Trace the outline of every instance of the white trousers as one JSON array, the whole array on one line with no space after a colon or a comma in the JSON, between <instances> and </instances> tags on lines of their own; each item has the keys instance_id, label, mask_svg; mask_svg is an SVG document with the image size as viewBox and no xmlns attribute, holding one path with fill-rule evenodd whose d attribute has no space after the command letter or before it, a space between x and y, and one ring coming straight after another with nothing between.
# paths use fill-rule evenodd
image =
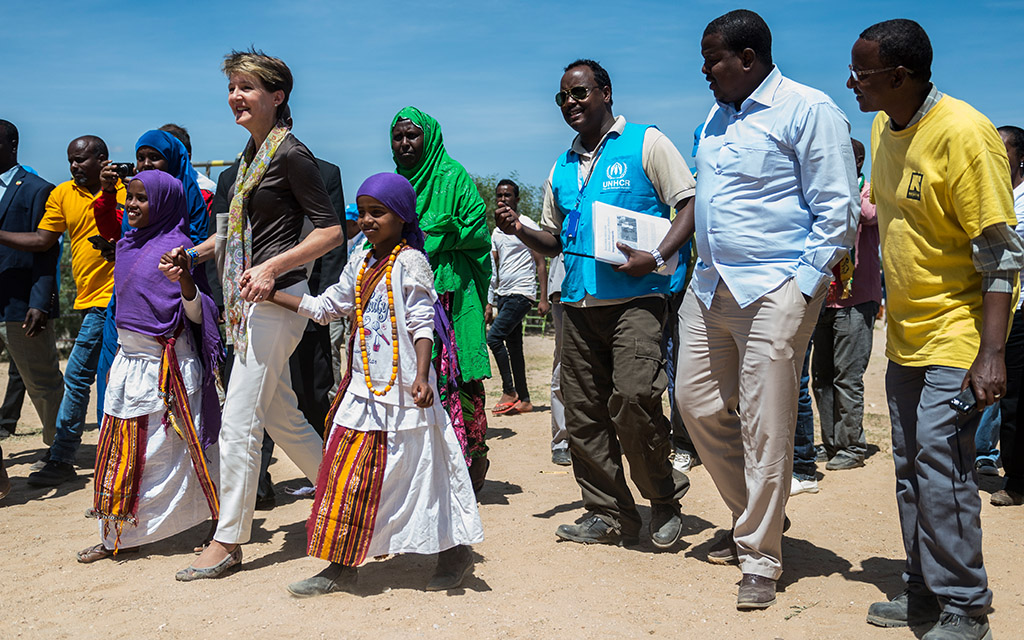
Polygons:
<instances>
[{"instance_id":1,"label":"white trousers","mask_svg":"<svg viewBox=\"0 0 1024 640\"><path fill-rule=\"evenodd\" d=\"M251 307L248 323L248 345L244 361L235 353L223 411L223 421L219 439L220 455L220 518L214 540L227 544L241 544L249 541L254 514L264 429L268 432L276 443L311 481L315 482L322 455L322 440L297 407L297 399L291 385L288 361L301 338L307 319L272 303L264 302ZM285 293L300 296L309 290L305 281L284 289Z\"/></svg>"}]
</instances>

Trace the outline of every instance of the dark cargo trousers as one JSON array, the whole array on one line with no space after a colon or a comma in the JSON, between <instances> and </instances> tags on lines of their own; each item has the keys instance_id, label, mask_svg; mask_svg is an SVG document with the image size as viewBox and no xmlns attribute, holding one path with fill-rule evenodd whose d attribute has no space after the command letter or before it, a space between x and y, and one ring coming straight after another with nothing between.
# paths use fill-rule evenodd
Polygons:
<instances>
[{"instance_id":1,"label":"dark cargo trousers","mask_svg":"<svg viewBox=\"0 0 1024 640\"><path fill-rule=\"evenodd\" d=\"M622 461L623 453L629 463L632 479L643 497L653 504L676 505L689 489L689 481L684 474L673 472L669 459L671 449L669 426L662 409L662 397L668 383L661 340L666 314L665 298L651 296L615 305L581 308L565 305L561 379L570 449L575 477L580 487L585 508L625 535L632 536L639 534L641 521L634 499L626 483Z\"/></svg>"}]
</instances>

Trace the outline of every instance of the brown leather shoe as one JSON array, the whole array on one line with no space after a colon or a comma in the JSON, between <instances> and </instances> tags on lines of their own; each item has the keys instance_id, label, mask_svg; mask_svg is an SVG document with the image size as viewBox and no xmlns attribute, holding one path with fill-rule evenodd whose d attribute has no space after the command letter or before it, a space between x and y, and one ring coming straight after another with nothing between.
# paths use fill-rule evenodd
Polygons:
<instances>
[{"instance_id":1,"label":"brown leather shoe","mask_svg":"<svg viewBox=\"0 0 1024 640\"><path fill-rule=\"evenodd\" d=\"M1017 506L1024 505L1024 495L1011 490L1002 489L992 494L990 498L990 503L995 506Z\"/></svg>"},{"instance_id":2,"label":"brown leather shoe","mask_svg":"<svg viewBox=\"0 0 1024 640\"><path fill-rule=\"evenodd\" d=\"M721 535L712 545L709 549L707 558L710 563L723 565L728 564L734 564L738 562L738 553L733 536L733 531L729 530Z\"/></svg>"},{"instance_id":3,"label":"brown leather shoe","mask_svg":"<svg viewBox=\"0 0 1024 640\"><path fill-rule=\"evenodd\" d=\"M764 609L776 603L776 580L753 574L743 574L739 587L736 608L740 610L751 610Z\"/></svg>"}]
</instances>

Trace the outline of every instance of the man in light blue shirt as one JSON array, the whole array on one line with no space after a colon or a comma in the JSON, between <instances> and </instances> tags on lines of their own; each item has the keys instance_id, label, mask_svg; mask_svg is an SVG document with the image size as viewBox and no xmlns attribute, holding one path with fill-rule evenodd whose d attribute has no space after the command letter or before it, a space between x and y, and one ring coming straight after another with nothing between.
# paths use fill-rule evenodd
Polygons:
<instances>
[{"instance_id":1,"label":"man in light blue shirt","mask_svg":"<svg viewBox=\"0 0 1024 640\"><path fill-rule=\"evenodd\" d=\"M781 543L792 472L799 378L806 348L831 277L831 270L853 243L860 198L848 122L841 110L823 93L785 78L771 60L771 32L758 14L738 9L709 23L701 41L704 72L717 101L706 119L696 159L695 236L698 257L690 287L680 310L679 370L692 372L676 381L676 401L699 454L733 516L733 528L710 548L709 562L740 564L743 574L737 601L738 609L762 609L775 603L775 584L782 572Z\"/></svg>"}]
</instances>

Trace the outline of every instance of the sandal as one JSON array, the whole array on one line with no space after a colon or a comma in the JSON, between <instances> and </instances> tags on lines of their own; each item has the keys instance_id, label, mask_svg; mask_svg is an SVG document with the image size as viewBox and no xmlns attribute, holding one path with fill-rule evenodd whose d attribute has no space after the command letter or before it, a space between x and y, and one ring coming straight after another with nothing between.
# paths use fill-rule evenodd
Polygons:
<instances>
[{"instance_id":1,"label":"sandal","mask_svg":"<svg viewBox=\"0 0 1024 640\"><path fill-rule=\"evenodd\" d=\"M78 562L88 564L109 557L114 557L115 553L114 550L106 549L101 543L78 552L76 555ZM138 551L140 547L117 549L117 554L133 553Z\"/></svg>"},{"instance_id":2,"label":"sandal","mask_svg":"<svg viewBox=\"0 0 1024 640\"><path fill-rule=\"evenodd\" d=\"M513 409L518 404L518 400L514 400L514 401L496 404L492 410L493 415L502 415L507 413Z\"/></svg>"}]
</instances>

